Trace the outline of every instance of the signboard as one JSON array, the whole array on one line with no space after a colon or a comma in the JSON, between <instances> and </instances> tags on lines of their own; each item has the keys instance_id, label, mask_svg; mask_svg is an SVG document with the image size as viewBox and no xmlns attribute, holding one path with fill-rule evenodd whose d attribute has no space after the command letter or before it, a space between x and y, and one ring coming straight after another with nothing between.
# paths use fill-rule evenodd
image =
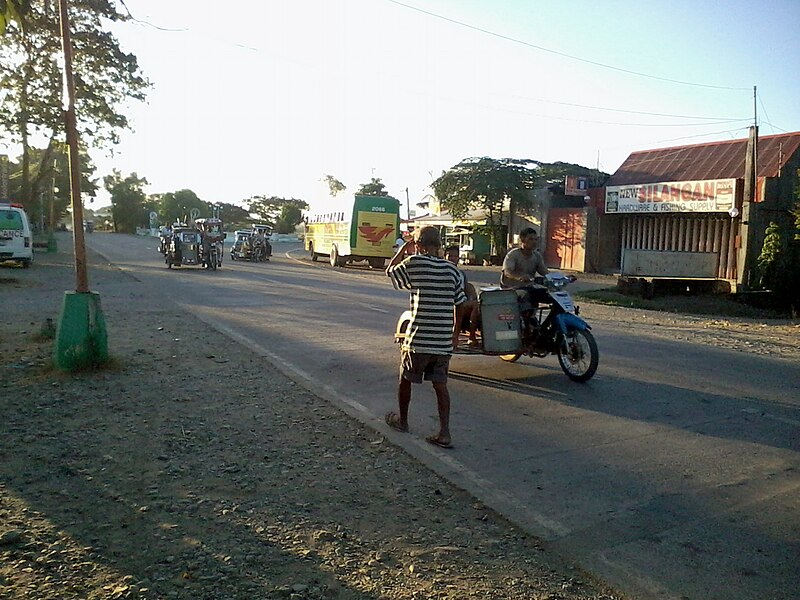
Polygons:
<instances>
[{"instance_id":1,"label":"signboard","mask_svg":"<svg viewBox=\"0 0 800 600\"><path fill-rule=\"evenodd\" d=\"M565 195L584 196L588 193L588 178L585 176L573 176L567 175L565 181Z\"/></svg>"},{"instance_id":2,"label":"signboard","mask_svg":"<svg viewBox=\"0 0 800 600\"><path fill-rule=\"evenodd\" d=\"M719 179L715 180L672 182L666 182L621 186L610 186L606 187L605 212L612 214L703 212L728 212L735 204L736 179Z\"/></svg>"},{"instance_id":3,"label":"signboard","mask_svg":"<svg viewBox=\"0 0 800 600\"><path fill-rule=\"evenodd\" d=\"M9 160L7 155L0 155L0 202L9 202Z\"/></svg>"}]
</instances>

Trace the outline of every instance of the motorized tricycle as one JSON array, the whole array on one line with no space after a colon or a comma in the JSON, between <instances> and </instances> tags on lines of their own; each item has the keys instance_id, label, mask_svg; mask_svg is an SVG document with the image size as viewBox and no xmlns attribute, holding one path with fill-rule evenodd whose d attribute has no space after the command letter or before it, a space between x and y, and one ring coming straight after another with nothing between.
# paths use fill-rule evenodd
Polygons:
<instances>
[{"instance_id":1,"label":"motorized tricycle","mask_svg":"<svg viewBox=\"0 0 800 600\"><path fill-rule=\"evenodd\" d=\"M166 243L165 262L168 268L192 265L201 265L201 257L200 246L201 242L200 233L195 228L185 225L181 226L175 225Z\"/></svg>"},{"instance_id":2,"label":"motorized tricycle","mask_svg":"<svg viewBox=\"0 0 800 600\"><path fill-rule=\"evenodd\" d=\"M272 254L272 246L270 242L270 238L272 233L272 227L264 224L257 224L253 226L251 241L252 249L254 256L254 260L262 262L268 261Z\"/></svg>"},{"instance_id":3,"label":"motorized tricycle","mask_svg":"<svg viewBox=\"0 0 800 600\"><path fill-rule=\"evenodd\" d=\"M231 248L230 254L231 260L251 260L252 253L251 248L250 241L249 241L252 234L252 230L236 230L234 234L234 242Z\"/></svg>"},{"instance_id":4,"label":"motorized tricycle","mask_svg":"<svg viewBox=\"0 0 800 600\"><path fill-rule=\"evenodd\" d=\"M200 234L200 244L201 262L204 267L214 270L222 267L223 249L223 245L226 235L223 230L223 223L221 219L215 218L199 218L194 221L195 226Z\"/></svg>"},{"instance_id":5,"label":"motorized tricycle","mask_svg":"<svg viewBox=\"0 0 800 600\"><path fill-rule=\"evenodd\" d=\"M454 354L478 354L498 356L508 362L514 362L523 356L542 358L555 353L562 369L572 381L587 382L595 374L599 361L599 351L589 325L579 315L579 307L575 305L569 293L563 289L576 278L559 273L551 273L543 277L535 278L533 284L520 289L503 289L499 287L482 288L479 298L480 314L479 337L476 344L471 344L465 335L461 335ZM411 318L411 311L405 311L398 321L395 334L395 342L404 341Z\"/></svg>"}]
</instances>

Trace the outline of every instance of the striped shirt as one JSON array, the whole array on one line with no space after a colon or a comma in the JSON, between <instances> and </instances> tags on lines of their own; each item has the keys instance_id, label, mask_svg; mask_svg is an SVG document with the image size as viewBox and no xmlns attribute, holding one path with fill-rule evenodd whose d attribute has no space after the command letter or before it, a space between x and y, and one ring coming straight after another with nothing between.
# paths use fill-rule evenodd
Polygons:
<instances>
[{"instance_id":1,"label":"striped shirt","mask_svg":"<svg viewBox=\"0 0 800 600\"><path fill-rule=\"evenodd\" d=\"M410 301L412 317L407 330L403 347L415 352L434 354L451 354L453 349L454 307L466 301L462 274L452 263L440 258L426 255L413 255L386 270L395 288L410 290Z\"/></svg>"}]
</instances>

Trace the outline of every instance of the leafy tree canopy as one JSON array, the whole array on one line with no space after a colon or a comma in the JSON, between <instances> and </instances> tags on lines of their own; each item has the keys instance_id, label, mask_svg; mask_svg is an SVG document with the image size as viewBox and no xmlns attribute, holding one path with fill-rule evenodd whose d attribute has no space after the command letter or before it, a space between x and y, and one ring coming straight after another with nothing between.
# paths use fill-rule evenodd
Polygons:
<instances>
[{"instance_id":1,"label":"leafy tree canopy","mask_svg":"<svg viewBox=\"0 0 800 600\"><path fill-rule=\"evenodd\" d=\"M183 189L178 191L165 193L161 198L161 203L159 213L159 217L162 223L188 222L191 216L192 209L198 209L200 218L208 218L212 216L212 204L200 199L193 190Z\"/></svg>"},{"instance_id":2,"label":"leafy tree canopy","mask_svg":"<svg viewBox=\"0 0 800 600\"><path fill-rule=\"evenodd\" d=\"M0 0L5 34L0 45L0 84L5 94L0 110L0 138L9 143L23 145L21 191L24 203L32 200L37 194L31 180L30 159L30 139L32 135L63 144L65 138L62 105L62 55L57 4L50 0ZM69 6L74 54L73 66L76 91L76 112L81 143L86 147L118 142L118 131L128 127L128 120L120 109L129 99L142 100L149 83L141 76L136 56L123 51L115 37L103 28L108 21L125 21L130 17L116 10L122 0L71 0ZM6 19L16 9L24 6L24 19Z\"/></svg>"},{"instance_id":3,"label":"leafy tree canopy","mask_svg":"<svg viewBox=\"0 0 800 600\"><path fill-rule=\"evenodd\" d=\"M250 213L257 214L262 221L278 229L279 223L283 222L282 228L292 227L290 231L278 232L281 233L289 233L294 230L294 226L300 222L302 218L302 210L308 210L308 205L305 201L297 199L288 199L276 197L255 196L249 200L248 203ZM296 218L295 222L292 221Z\"/></svg>"},{"instance_id":4,"label":"leafy tree canopy","mask_svg":"<svg viewBox=\"0 0 800 600\"><path fill-rule=\"evenodd\" d=\"M245 226L247 226L251 220L249 211L248 210L237 205L226 203L215 203L216 206L220 207L219 212L219 217L224 221L226 228L230 229Z\"/></svg>"},{"instance_id":5,"label":"leafy tree canopy","mask_svg":"<svg viewBox=\"0 0 800 600\"><path fill-rule=\"evenodd\" d=\"M335 197L340 193L346 190L346 186L339 180L333 176L328 174L325 174L323 179L329 187L330 195Z\"/></svg>"},{"instance_id":6,"label":"leafy tree canopy","mask_svg":"<svg viewBox=\"0 0 800 600\"><path fill-rule=\"evenodd\" d=\"M38 190L37 195L31 200L23 204L33 223L38 224L44 223L47 229L54 229L58 222L65 214L71 203L71 187L68 155L65 147L58 146L45 149L31 148L29 155L36 168L31 173L34 189ZM98 188L97 179L93 178L95 167L87 153L81 152L80 160L81 166L81 194L84 200L93 201ZM20 156L18 161L9 161L10 198L14 201L22 203L22 161Z\"/></svg>"},{"instance_id":7,"label":"leafy tree canopy","mask_svg":"<svg viewBox=\"0 0 800 600\"><path fill-rule=\"evenodd\" d=\"M136 173L132 173L124 177L118 170L114 170L112 174L104 177L104 186L111 196L112 207L111 211L114 224L114 231L122 233L135 233L136 227L146 222L145 195L143 188L147 183L146 179L138 177Z\"/></svg>"},{"instance_id":8,"label":"leafy tree canopy","mask_svg":"<svg viewBox=\"0 0 800 600\"><path fill-rule=\"evenodd\" d=\"M507 200L514 200L519 207L530 202L527 190L533 189L536 179L539 162L521 159L496 159L485 157L465 159L444 173L431 184L444 209L456 218L464 218L470 211L483 209L490 213L502 211Z\"/></svg>"},{"instance_id":9,"label":"leafy tree canopy","mask_svg":"<svg viewBox=\"0 0 800 600\"><path fill-rule=\"evenodd\" d=\"M8 23L12 21L16 21L20 27L24 25L24 19L25 15L30 8L30 0L0 0L0 35L4 34Z\"/></svg>"},{"instance_id":10,"label":"leafy tree canopy","mask_svg":"<svg viewBox=\"0 0 800 600\"><path fill-rule=\"evenodd\" d=\"M362 184L357 192L358 195L379 196L388 196L388 191L386 191L385 187L380 178L372 178L369 183Z\"/></svg>"}]
</instances>

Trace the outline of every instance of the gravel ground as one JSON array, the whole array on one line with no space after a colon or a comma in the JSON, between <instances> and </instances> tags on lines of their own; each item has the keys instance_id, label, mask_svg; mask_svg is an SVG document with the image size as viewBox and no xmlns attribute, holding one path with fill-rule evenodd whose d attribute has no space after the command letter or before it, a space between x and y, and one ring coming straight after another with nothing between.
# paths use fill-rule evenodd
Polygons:
<instances>
[{"instance_id":1,"label":"gravel ground","mask_svg":"<svg viewBox=\"0 0 800 600\"><path fill-rule=\"evenodd\" d=\"M472 599L615 599L623 597L419 464L381 436L295 384L260 357L207 327L173 305L153 305L133 279L106 264L91 265L92 289L101 289L113 364L97 372L64 375L49 368L53 348L44 320L57 318L63 292L73 287L74 277L68 255L39 255L33 270L0 268L0 415L0 598L109 598ZM625 319L629 326L676 339L702 339L704 343L798 359L797 324L713 319L591 305L592 319Z\"/></svg>"}]
</instances>

